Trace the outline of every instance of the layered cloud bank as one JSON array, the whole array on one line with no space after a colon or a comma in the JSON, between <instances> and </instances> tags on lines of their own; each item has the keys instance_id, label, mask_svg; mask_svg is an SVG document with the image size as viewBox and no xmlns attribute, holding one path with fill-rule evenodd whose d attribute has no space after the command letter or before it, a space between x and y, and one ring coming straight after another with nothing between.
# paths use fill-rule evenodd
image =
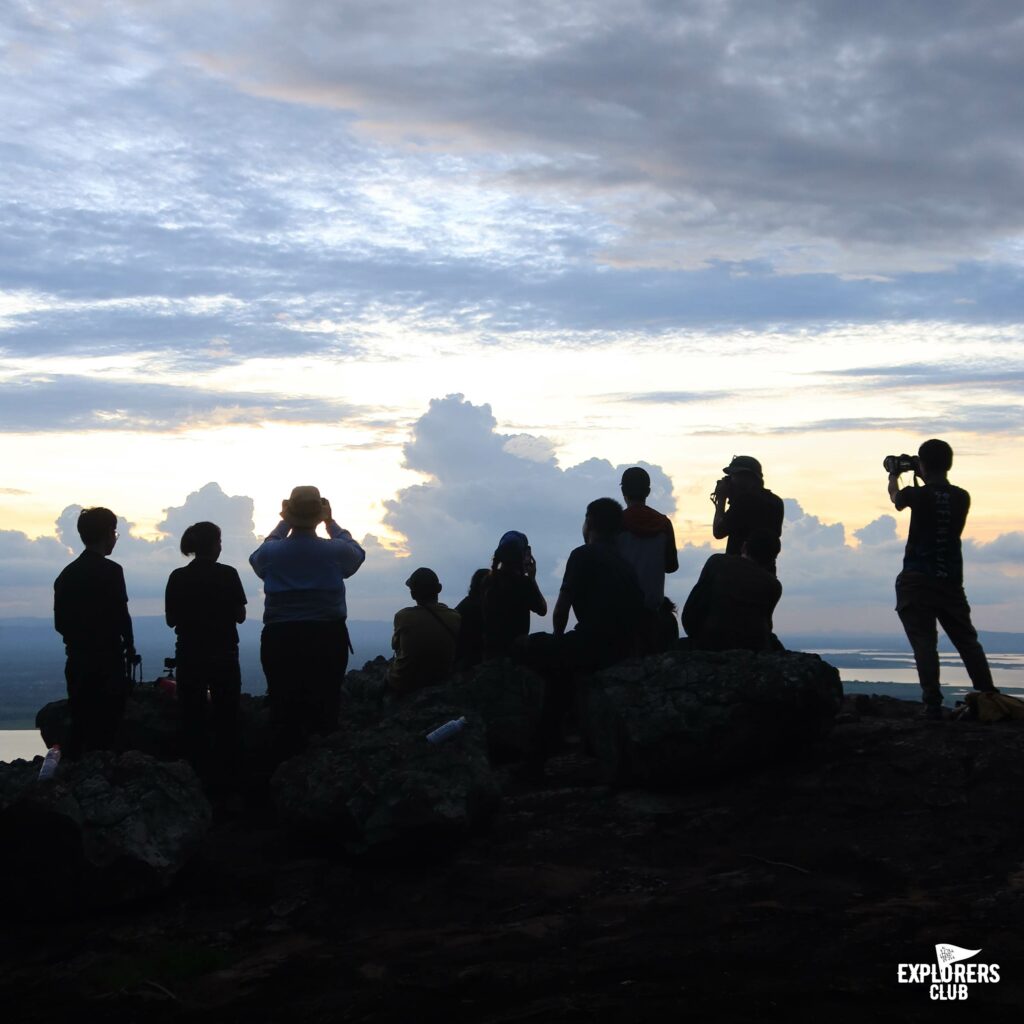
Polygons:
<instances>
[{"instance_id":1,"label":"layered cloud bank","mask_svg":"<svg viewBox=\"0 0 1024 1024\"><path fill-rule=\"evenodd\" d=\"M406 465L424 478L386 502L385 524L404 539L402 550L384 545L373 535L362 538L369 555L364 566L349 585L352 618L386 620L408 600L403 583L413 567L426 564L438 571L451 604L462 597L474 569L488 565L500 534L513 528L529 535L538 561L540 586L550 598L556 594L567 554L578 542L586 503L602 495L616 496L623 466L596 457L562 470L543 436L500 434L489 406L475 405L456 395L434 401L413 427L404 451ZM825 523L803 509L797 499L787 498L780 576L786 589L777 620L781 632L893 630L892 581L901 563L902 543L894 516L884 515L856 532L857 545L850 544L842 523ZM251 601L259 603L258 581L245 564L248 555L274 523L254 524L252 498L228 495L213 481L188 495L181 505L165 509L157 540L140 539L122 519L115 558L124 565L133 607L138 613L160 614L167 574L183 562L177 544L185 526L203 519L219 523L224 535L224 561L239 567ZM15 531L0 531L0 608L4 616L49 614L52 579L80 547L74 527L78 506L68 506L57 520L57 536L32 539ZM985 544L965 543L969 590L981 628L1014 630L1024 561L1024 534L1014 531ZM709 544L685 544L680 551L680 571L669 580L668 594L681 604L713 547ZM672 482L658 465L646 465L653 482L651 504L671 515L677 511Z\"/></svg>"}]
</instances>

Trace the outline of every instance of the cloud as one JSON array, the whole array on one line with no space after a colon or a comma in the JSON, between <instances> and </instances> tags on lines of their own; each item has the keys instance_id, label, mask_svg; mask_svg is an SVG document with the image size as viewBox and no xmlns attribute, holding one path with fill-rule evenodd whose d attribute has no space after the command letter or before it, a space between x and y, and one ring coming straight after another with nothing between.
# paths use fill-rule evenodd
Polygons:
<instances>
[{"instance_id":1,"label":"cloud","mask_svg":"<svg viewBox=\"0 0 1024 1024\"><path fill-rule=\"evenodd\" d=\"M44 432L128 430L135 432L162 432L183 430L207 425L250 424L265 421L304 423L333 423L360 415L364 411L357 407L325 399L285 397L280 395L237 392L218 392L201 388L156 383L123 381L71 375L22 375L0 381L0 432Z\"/></svg>"},{"instance_id":2,"label":"cloud","mask_svg":"<svg viewBox=\"0 0 1024 1024\"><path fill-rule=\"evenodd\" d=\"M425 564L437 570L445 587L443 599L452 605L462 598L474 569L488 565L500 535L510 528L528 533L539 565L538 582L550 600L556 596L568 553L582 542L580 531L587 503L599 496L618 496L618 482L625 467L596 457L563 469L546 439L526 434L502 435L489 405L475 405L458 394L435 400L413 425L404 448L406 466L424 477L385 502L385 523L403 539L402 551L371 535L360 540L367 551L366 563L347 585L352 618L388 621L408 600L404 582L413 568ZM787 498L779 572L785 591L776 619L778 633L895 631L892 583L902 564L903 545L894 516L884 515L853 532L860 545L847 544L847 527L808 513L796 499ZM224 561L237 567L258 617L258 582L245 562L260 540L254 533L252 498L228 495L214 482L188 494L181 505L165 508L157 539L139 538L130 524L119 519L120 538L113 557L124 566L133 613L160 614L167 575L185 561L177 546L184 527L201 519L219 523L224 534ZM52 604L52 579L80 548L75 526L80 506L68 506L57 520L55 536L32 540L15 531L0 531L0 615L48 615ZM969 591L979 628L1016 629L1020 592L1020 567L1024 560L1024 534L1012 531L988 543L964 542ZM723 545L707 543L681 547L679 572L667 580L667 593L681 606L707 557ZM672 482L660 467L637 460L652 475L651 505L671 515L676 509Z\"/></svg>"},{"instance_id":3,"label":"cloud","mask_svg":"<svg viewBox=\"0 0 1024 1024\"><path fill-rule=\"evenodd\" d=\"M613 229L605 258L625 264L704 266L709 260L763 258L788 270L884 274L941 269L988 252L1024 227L1024 205L1012 142L1019 126L1006 98L1018 78L1017 56L1023 31L1016 6L1005 2L979 6L913 2L879 11L852 12L846 4L790 5L692 0L667 8L656 0L588 5L587 12L526 4L511 12L503 2L478 3L469 19L460 0L419 7L315 2L306 6L298 31L293 4L280 0L262 5L258 21L239 3L223 5L220 16L197 30L186 5L170 30L199 53L196 64L256 96L344 112L377 141L443 149L497 164L510 184L569 196L602 212Z\"/></svg>"}]
</instances>

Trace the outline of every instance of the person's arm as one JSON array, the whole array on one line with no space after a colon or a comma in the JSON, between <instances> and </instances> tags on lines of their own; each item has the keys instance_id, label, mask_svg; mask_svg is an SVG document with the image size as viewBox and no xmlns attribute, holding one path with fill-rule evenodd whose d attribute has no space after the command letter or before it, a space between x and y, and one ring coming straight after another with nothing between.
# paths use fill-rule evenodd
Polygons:
<instances>
[{"instance_id":1,"label":"person's arm","mask_svg":"<svg viewBox=\"0 0 1024 1024\"><path fill-rule=\"evenodd\" d=\"M174 583L174 575L172 574L168 580L165 590L165 620L168 627L175 628L179 621L179 612Z\"/></svg>"},{"instance_id":2,"label":"person's arm","mask_svg":"<svg viewBox=\"0 0 1024 1024\"><path fill-rule=\"evenodd\" d=\"M708 613L711 592L710 581L712 559L709 559L705 564L696 583L687 598L681 616L681 623L687 636L693 638L699 630Z\"/></svg>"},{"instance_id":3,"label":"person's arm","mask_svg":"<svg viewBox=\"0 0 1024 1024\"><path fill-rule=\"evenodd\" d=\"M542 616L547 615L547 603L536 582L535 578L530 578L530 585L531 588L529 610L535 614Z\"/></svg>"},{"instance_id":4,"label":"person's arm","mask_svg":"<svg viewBox=\"0 0 1024 1024\"><path fill-rule=\"evenodd\" d=\"M672 523L666 518L668 526L665 536L666 549L665 552L665 573L670 574L676 572L679 567L677 546Z\"/></svg>"},{"instance_id":5,"label":"person's arm","mask_svg":"<svg viewBox=\"0 0 1024 1024\"><path fill-rule=\"evenodd\" d=\"M904 488L901 490L899 486L899 473L890 473L888 479L888 492L890 499L899 512L910 505L909 494L912 488Z\"/></svg>"},{"instance_id":6,"label":"person's arm","mask_svg":"<svg viewBox=\"0 0 1024 1024\"><path fill-rule=\"evenodd\" d=\"M266 553L269 545L287 538L290 528L288 524L282 519L265 537L260 546L250 555L249 560L251 566L259 578L263 579L266 566Z\"/></svg>"},{"instance_id":7,"label":"person's arm","mask_svg":"<svg viewBox=\"0 0 1024 1024\"><path fill-rule=\"evenodd\" d=\"M564 634L567 625L572 602L571 597L567 591L563 589L559 593L552 614L553 634L557 636Z\"/></svg>"},{"instance_id":8,"label":"person's arm","mask_svg":"<svg viewBox=\"0 0 1024 1024\"><path fill-rule=\"evenodd\" d=\"M716 490L716 495L713 499L715 506L715 511L712 526L713 537L716 539L723 539L728 536L730 527L729 518L726 507L726 497L723 495L719 496Z\"/></svg>"},{"instance_id":9,"label":"person's arm","mask_svg":"<svg viewBox=\"0 0 1024 1024\"><path fill-rule=\"evenodd\" d=\"M234 621L238 624L245 622L246 616L246 609L247 599L239 576L236 570L232 568L233 579L232 583L234 606Z\"/></svg>"},{"instance_id":10,"label":"person's arm","mask_svg":"<svg viewBox=\"0 0 1024 1024\"><path fill-rule=\"evenodd\" d=\"M118 613L120 620L120 632L124 648L127 653L134 655L135 651L134 644L133 625L128 608L128 598L122 569L118 565L119 587L119 592L117 597Z\"/></svg>"},{"instance_id":11,"label":"person's arm","mask_svg":"<svg viewBox=\"0 0 1024 1024\"><path fill-rule=\"evenodd\" d=\"M354 540L350 532L340 527L333 518L325 521L325 526L329 536L335 561L344 578L349 578L358 570L365 560L366 555L364 550L359 543Z\"/></svg>"}]
</instances>

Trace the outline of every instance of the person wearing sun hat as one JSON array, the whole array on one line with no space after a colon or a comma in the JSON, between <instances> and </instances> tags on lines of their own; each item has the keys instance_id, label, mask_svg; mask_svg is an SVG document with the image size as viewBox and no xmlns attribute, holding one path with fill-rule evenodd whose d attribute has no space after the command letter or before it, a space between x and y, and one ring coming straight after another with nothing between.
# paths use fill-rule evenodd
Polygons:
<instances>
[{"instance_id":1,"label":"person wearing sun hat","mask_svg":"<svg viewBox=\"0 0 1024 1024\"><path fill-rule=\"evenodd\" d=\"M314 486L298 486L282 503L281 520L248 560L264 584L265 601L261 645L261 661L267 681L268 702L280 756L285 757L299 751L311 734L332 732L337 728L341 687L347 667L350 644L346 623L347 615L345 580L357 571L366 557L362 547L334 521L330 504ZM318 537L316 529L322 521L329 537Z\"/></svg>"}]
</instances>

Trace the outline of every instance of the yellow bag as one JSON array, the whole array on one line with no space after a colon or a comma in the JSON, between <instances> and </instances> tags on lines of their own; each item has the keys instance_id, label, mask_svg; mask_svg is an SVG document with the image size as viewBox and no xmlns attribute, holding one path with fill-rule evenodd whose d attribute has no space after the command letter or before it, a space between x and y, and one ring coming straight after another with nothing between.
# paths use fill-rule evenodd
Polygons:
<instances>
[{"instance_id":1,"label":"yellow bag","mask_svg":"<svg viewBox=\"0 0 1024 1024\"><path fill-rule=\"evenodd\" d=\"M1007 720L1024 720L1024 701L1020 698L997 692L971 692L965 695L965 701L973 717L982 722L991 722Z\"/></svg>"}]
</instances>

